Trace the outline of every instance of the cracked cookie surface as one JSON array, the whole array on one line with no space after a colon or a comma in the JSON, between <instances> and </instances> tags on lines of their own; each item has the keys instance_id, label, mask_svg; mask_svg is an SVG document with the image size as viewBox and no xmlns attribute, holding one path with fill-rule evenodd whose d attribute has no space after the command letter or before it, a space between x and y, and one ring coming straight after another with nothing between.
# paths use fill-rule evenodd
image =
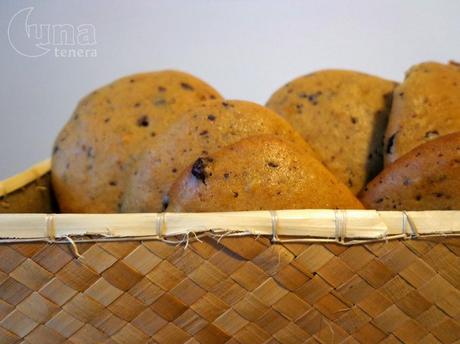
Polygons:
<instances>
[{"instance_id":1,"label":"cracked cookie surface","mask_svg":"<svg viewBox=\"0 0 460 344\"><path fill-rule=\"evenodd\" d=\"M373 76L357 72L342 70L322 70L293 80L275 92L268 101L267 106L277 112L289 121L301 134L317 153L320 159L325 165L332 172L356 194L381 170L383 163L383 138L390 108L392 92L396 83Z\"/></svg>"},{"instance_id":2,"label":"cracked cookie surface","mask_svg":"<svg viewBox=\"0 0 460 344\"><path fill-rule=\"evenodd\" d=\"M340 182L312 155L305 152L297 146L271 135L261 135L249 137L209 155L206 160L197 160L185 170L172 186L169 195L170 202L167 211L178 212L208 212L257 210L330 208L355 209L364 208L347 187Z\"/></svg>"}]
</instances>

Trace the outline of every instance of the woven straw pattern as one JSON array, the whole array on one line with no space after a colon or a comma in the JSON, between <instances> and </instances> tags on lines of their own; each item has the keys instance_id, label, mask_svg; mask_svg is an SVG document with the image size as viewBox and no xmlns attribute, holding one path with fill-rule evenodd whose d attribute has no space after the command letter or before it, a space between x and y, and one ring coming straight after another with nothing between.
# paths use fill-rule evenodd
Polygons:
<instances>
[{"instance_id":1,"label":"woven straw pattern","mask_svg":"<svg viewBox=\"0 0 460 344\"><path fill-rule=\"evenodd\" d=\"M345 247L332 244L271 244L264 238L243 237L239 238L225 238L218 242L211 238L189 244L187 249L156 241L110 242L77 245L83 256L76 260L66 244L20 243L0 246L0 343L167 343L454 343L460 341L460 238L453 239L397 241Z\"/></svg>"}]
</instances>

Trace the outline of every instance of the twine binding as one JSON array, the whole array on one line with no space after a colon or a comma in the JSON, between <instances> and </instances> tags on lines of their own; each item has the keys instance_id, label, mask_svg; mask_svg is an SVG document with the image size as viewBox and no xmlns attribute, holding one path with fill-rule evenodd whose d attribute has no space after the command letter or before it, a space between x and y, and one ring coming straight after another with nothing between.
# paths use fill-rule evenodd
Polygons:
<instances>
[{"instance_id":1,"label":"twine binding","mask_svg":"<svg viewBox=\"0 0 460 344\"><path fill-rule=\"evenodd\" d=\"M274 243L279 242L279 239L277 235L278 220L278 216L276 211L272 210L273 211L270 211L271 220L272 230L272 237L271 242Z\"/></svg>"},{"instance_id":2,"label":"twine binding","mask_svg":"<svg viewBox=\"0 0 460 344\"><path fill-rule=\"evenodd\" d=\"M156 237L161 239L163 236L163 230L166 224L165 215L165 213L157 213L156 218Z\"/></svg>"},{"instance_id":3,"label":"twine binding","mask_svg":"<svg viewBox=\"0 0 460 344\"><path fill-rule=\"evenodd\" d=\"M410 239L414 238L418 238L420 236L418 232L415 224L409 216L407 212L408 211L403 211L403 234L407 235ZM406 223L408 223L411 231L411 233L407 233L406 230ZM444 233L439 233L442 234Z\"/></svg>"},{"instance_id":4,"label":"twine binding","mask_svg":"<svg viewBox=\"0 0 460 344\"><path fill-rule=\"evenodd\" d=\"M51 241L55 241L56 237L55 218L55 214L46 214L45 220L46 226L46 235Z\"/></svg>"},{"instance_id":5,"label":"twine binding","mask_svg":"<svg viewBox=\"0 0 460 344\"><path fill-rule=\"evenodd\" d=\"M335 229L336 231L335 236L335 240L340 243L344 244L345 243L346 233L347 215L346 210L335 210Z\"/></svg>"}]
</instances>

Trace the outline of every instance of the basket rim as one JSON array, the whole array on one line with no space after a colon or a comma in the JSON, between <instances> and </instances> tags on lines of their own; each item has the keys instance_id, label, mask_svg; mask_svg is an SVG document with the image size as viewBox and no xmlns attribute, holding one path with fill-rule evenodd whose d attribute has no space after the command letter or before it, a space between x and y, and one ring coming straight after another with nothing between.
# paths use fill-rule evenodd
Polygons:
<instances>
[{"instance_id":1,"label":"basket rim","mask_svg":"<svg viewBox=\"0 0 460 344\"><path fill-rule=\"evenodd\" d=\"M0 214L0 243L26 241L54 241L71 237L79 241L92 237L91 241L108 240L168 240L174 237L183 237L178 242L182 243L208 235L218 238L233 236L267 236L273 242L332 242L344 245L350 245L398 239L410 239L432 237L460 236L460 211L386 211L364 210L296 209L292 210L256 211L208 213L152 213L106 214Z\"/></svg>"},{"instance_id":2,"label":"basket rim","mask_svg":"<svg viewBox=\"0 0 460 344\"><path fill-rule=\"evenodd\" d=\"M49 158L37 163L17 174L0 181L0 197L5 196L15 191L42 177L47 173L51 171L51 159Z\"/></svg>"}]
</instances>

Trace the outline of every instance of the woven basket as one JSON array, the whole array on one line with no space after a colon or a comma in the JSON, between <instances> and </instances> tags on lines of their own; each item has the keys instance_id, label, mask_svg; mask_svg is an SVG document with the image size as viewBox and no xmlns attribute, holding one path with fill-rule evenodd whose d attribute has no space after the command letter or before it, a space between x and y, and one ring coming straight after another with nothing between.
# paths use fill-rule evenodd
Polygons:
<instances>
[{"instance_id":1,"label":"woven basket","mask_svg":"<svg viewBox=\"0 0 460 344\"><path fill-rule=\"evenodd\" d=\"M76 257L71 245L59 243L13 241L0 245L0 343L243 343L456 343L460 342L460 239L456 237L434 237L412 240L402 239L348 246L331 243L271 243L268 237L258 236L212 238L206 236L197 241L190 241L186 247L155 240L107 241L78 243L80 257ZM17 212L54 212L46 169L35 174L24 188L14 191L15 198L27 192L27 199L35 201L23 203ZM11 209L16 209L11 191L1 199Z\"/></svg>"}]
</instances>

